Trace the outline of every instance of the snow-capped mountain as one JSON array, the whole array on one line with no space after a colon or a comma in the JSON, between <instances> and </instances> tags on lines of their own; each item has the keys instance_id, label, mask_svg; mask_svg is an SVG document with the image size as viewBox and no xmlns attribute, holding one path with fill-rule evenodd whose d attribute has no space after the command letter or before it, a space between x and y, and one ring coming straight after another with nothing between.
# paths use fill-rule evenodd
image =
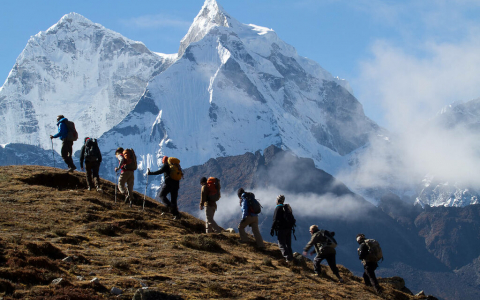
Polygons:
<instances>
[{"instance_id":1,"label":"snow-capped mountain","mask_svg":"<svg viewBox=\"0 0 480 300\"><path fill-rule=\"evenodd\" d=\"M62 17L60 21L47 30L31 37L0 90L0 143L21 143L40 146L46 149L50 147L49 135L57 132L56 124L56 116L62 114L75 123L80 137L87 136L97 137L117 124L132 110L145 90L148 80L164 69L175 59L176 55L165 55L154 53L147 49L143 43L130 40L117 33L96 24L76 13L71 13ZM75 142L74 149L79 149L81 145Z\"/></svg>"},{"instance_id":2,"label":"snow-capped mountain","mask_svg":"<svg viewBox=\"0 0 480 300\"><path fill-rule=\"evenodd\" d=\"M383 130L364 115L362 106L351 93L347 82L334 77L315 62L298 55L295 49L281 40L273 30L258 26L242 24L230 16L213 0L207 0L180 44L177 61L150 81L144 94L132 112L119 124L102 136L110 154L120 144L125 147L134 146L141 169L160 166L162 155L179 157L184 167L201 164L214 157L235 155L261 150L271 145L290 150L298 156L313 158L317 166L333 174L345 161L345 156L368 142L369 135L378 133Z\"/></svg>"}]
</instances>

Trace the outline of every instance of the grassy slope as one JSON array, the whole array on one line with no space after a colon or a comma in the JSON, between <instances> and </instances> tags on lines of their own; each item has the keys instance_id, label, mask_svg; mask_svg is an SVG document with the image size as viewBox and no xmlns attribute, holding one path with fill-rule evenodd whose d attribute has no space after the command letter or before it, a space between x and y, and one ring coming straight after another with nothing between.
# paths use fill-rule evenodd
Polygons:
<instances>
[{"instance_id":1,"label":"grassy slope","mask_svg":"<svg viewBox=\"0 0 480 300\"><path fill-rule=\"evenodd\" d=\"M421 299L396 290L393 286L402 284L401 278L381 279L386 291L379 297L372 290L364 286L361 279L352 275L350 271L340 266L341 273L345 280L345 284L337 283L329 268L324 278L314 277L311 263L292 266L285 264L276 245L268 242L265 252L255 250L253 238L251 244L238 244L238 234L226 233L205 235L204 222L184 213L182 221L174 221L170 214L162 215L164 207L151 199L147 199L145 212L141 207L142 195L136 194L137 202L131 209L118 198L114 204L114 184L102 180L104 194L85 190L84 173L67 174L63 170L34 166L0 167L0 230L0 295L6 294L5 299L119 299L110 293L112 286L123 290L122 299L131 299L136 290L144 285L154 289L186 299L217 299L221 298L244 299ZM63 284L56 285L50 284L54 278L64 278ZM61 261L66 256L73 257L73 262ZM96 276L101 284L89 283Z\"/></svg>"}]
</instances>

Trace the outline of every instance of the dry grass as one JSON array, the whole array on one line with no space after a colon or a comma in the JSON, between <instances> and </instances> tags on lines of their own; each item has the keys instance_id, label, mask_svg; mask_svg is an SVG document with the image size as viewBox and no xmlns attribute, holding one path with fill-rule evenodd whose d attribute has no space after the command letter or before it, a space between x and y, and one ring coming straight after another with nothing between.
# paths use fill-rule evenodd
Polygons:
<instances>
[{"instance_id":1,"label":"dry grass","mask_svg":"<svg viewBox=\"0 0 480 300\"><path fill-rule=\"evenodd\" d=\"M238 234L225 233L215 234L204 234L204 222L184 213L180 221L172 219L171 215L160 215L166 209L149 198L144 212L141 208L141 201L131 208L122 203L114 203L114 184L102 180L104 194L87 191L83 173L76 172L69 174L57 169L34 166L11 166L0 168L0 202L2 206L0 213L0 296L4 299L119 299L110 293L110 289L115 286L123 291L122 299L131 299L137 290L148 285L149 290L160 291L177 299L371 299L419 299L399 291L399 281L392 279L391 283L385 283L385 292L380 298L348 270L339 266L346 283L339 284L329 270L324 278L314 277L311 262L301 262L295 265L287 264L283 261L276 244L266 243L266 251L257 251L253 245L238 243ZM69 285L60 287L51 284L52 279L63 278ZM89 282L95 277L101 281L98 285ZM67 256L71 258L71 262L61 261ZM135 199L143 199L143 195L137 194Z\"/></svg>"}]
</instances>

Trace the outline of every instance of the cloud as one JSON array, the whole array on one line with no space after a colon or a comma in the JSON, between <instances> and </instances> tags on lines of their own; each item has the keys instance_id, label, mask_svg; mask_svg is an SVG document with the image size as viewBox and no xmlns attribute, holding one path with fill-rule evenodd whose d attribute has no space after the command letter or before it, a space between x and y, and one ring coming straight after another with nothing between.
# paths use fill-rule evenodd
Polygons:
<instances>
[{"instance_id":1,"label":"cloud","mask_svg":"<svg viewBox=\"0 0 480 300\"><path fill-rule=\"evenodd\" d=\"M168 28L187 29L191 26L191 21L182 20L165 15L161 14L154 15L146 15L138 17L125 20L122 21L123 24L137 28L144 29L151 29Z\"/></svg>"},{"instance_id":2,"label":"cloud","mask_svg":"<svg viewBox=\"0 0 480 300\"><path fill-rule=\"evenodd\" d=\"M353 220L364 217L367 212L374 207L367 202L354 197L353 195L348 195L338 196L328 193L320 196L316 194L307 193L301 194L288 193L276 188L269 188L258 190L256 189L252 191L263 207L262 214L269 216L268 220L272 217L276 204L276 196L280 194L285 195L286 199L285 203L291 204L295 218L299 220L304 217L312 217L324 219L330 219ZM218 209L215 215L215 220L221 227L233 220L241 220L241 209L239 205L239 198L235 195L223 195L218 204ZM199 211L196 216L204 220L204 211Z\"/></svg>"}]
</instances>

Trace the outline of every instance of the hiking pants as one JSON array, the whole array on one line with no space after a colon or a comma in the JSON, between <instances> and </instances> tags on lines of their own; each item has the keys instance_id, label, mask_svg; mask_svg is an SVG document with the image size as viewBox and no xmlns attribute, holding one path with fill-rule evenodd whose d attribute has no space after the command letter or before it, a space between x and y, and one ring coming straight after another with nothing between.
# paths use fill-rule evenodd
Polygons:
<instances>
[{"instance_id":1,"label":"hiking pants","mask_svg":"<svg viewBox=\"0 0 480 300\"><path fill-rule=\"evenodd\" d=\"M374 262L366 262L364 265L364 271L363 275L364 281L366 286L371 286L378 287L379 285L378 281L376 277L375 271L378 266L378 264Z\"/></svg>"},{"instance_id":2,"label":"hiking pants","mask_svg":"<svg viewBox=\"0 0 480 300\"><path fill-rule=\"evenodd\" d=\"M325 259L327 262L334 275L336 275L339 279L340 277L339 270L336 265L336 253L332 253L330 254L317 254L317 255L314 260L314 272L320 275L321 273L321 262Z\"/></svg>"},{"instance_id":3,"label":"hiking pants","mask_svg":"<svg viewBox=\"0 0 480 300\"><path fill-rule=\"evenodd\" d=\"M279 248L281 251L283 257L288 261L292 261L293 259L293 254L291 246L291 233L292 233L291 229L279 229L277 232L278 244Z\"/></svg>"},{"instance_id":4,"label":"hiking pants","mask_svg":"<svg viewBox=\"0 0 480 300\"><path fill-rule=\"evenodd\" d=\"M93 179L95 182L95 187L98 188L100 187L100 182L99 173L100 163L98 162L85 162L85 167L87 182L87 186L91 188L92 187L93 187L92 179L92 175L93 175Z\"/></svg>"},{"instance_id":5,"label":"hiking pants","mask_svg":"<svg viewBox=\"0 0 480 300\"><path fill-rule=\"evenodd\" d=\"M246 232L245 231L245 227L250 226L252 229L253 234L255 238L256 242L258 248L265 248L264 242L259 230L258 223L258 216L247 216L244 222L241 222L238 226L239 233L241 242L248 242L248 237Z\"/></svg>"},{"instance_id":6,"label":"hiking pants","mask_svg":"<svg viewBox=\"0 0 480 300\"><path fill-rule=\"evenodd\" d=\"M73 145L73 141L71 141L63 140L62 142L61 155L64 161L70 169L71 168L76 169L76 167L73 161L72 155L73 149L72 151Z\"/></svg>"},{"instance_id":7,"label":"hiking pants","mask_svg":"<svg viewBox=\"0 0 480 300\"><path fill-rule=\"evenodd\" d=\"M176 215L180 215L179 214L177 203L178 193L178 189L177 187L173 187L164 183L160 192L159 196L163 203L169 208L171 213L176 216ZM170 192L170 200L166 197Z\"/></svg>"},{"instance_id":8,"label":"hiking pants","mask_svg":"<svg viewBox=\"0 0 480 300\"><path fill-rule=\"evenodd\" d=\"M214 216L216 209L214 206L205 206L206 226L206 233L213 232L221 232L222 230L220 226L215 222L214 217Z\"/></svg>"},{"instance_id":9,"label":"hiking pants","mask_svg":"<svg viewBox=\"0 0 480 300\"><path fill-rule=\"evenodd\" d=\"M132 171L125 171L121 173L119 177L118 188L120 192L128 197L133 197L134 176L134 172ZM125 190L125 183L127 187Z\"/></svg>"}]
</instances>

